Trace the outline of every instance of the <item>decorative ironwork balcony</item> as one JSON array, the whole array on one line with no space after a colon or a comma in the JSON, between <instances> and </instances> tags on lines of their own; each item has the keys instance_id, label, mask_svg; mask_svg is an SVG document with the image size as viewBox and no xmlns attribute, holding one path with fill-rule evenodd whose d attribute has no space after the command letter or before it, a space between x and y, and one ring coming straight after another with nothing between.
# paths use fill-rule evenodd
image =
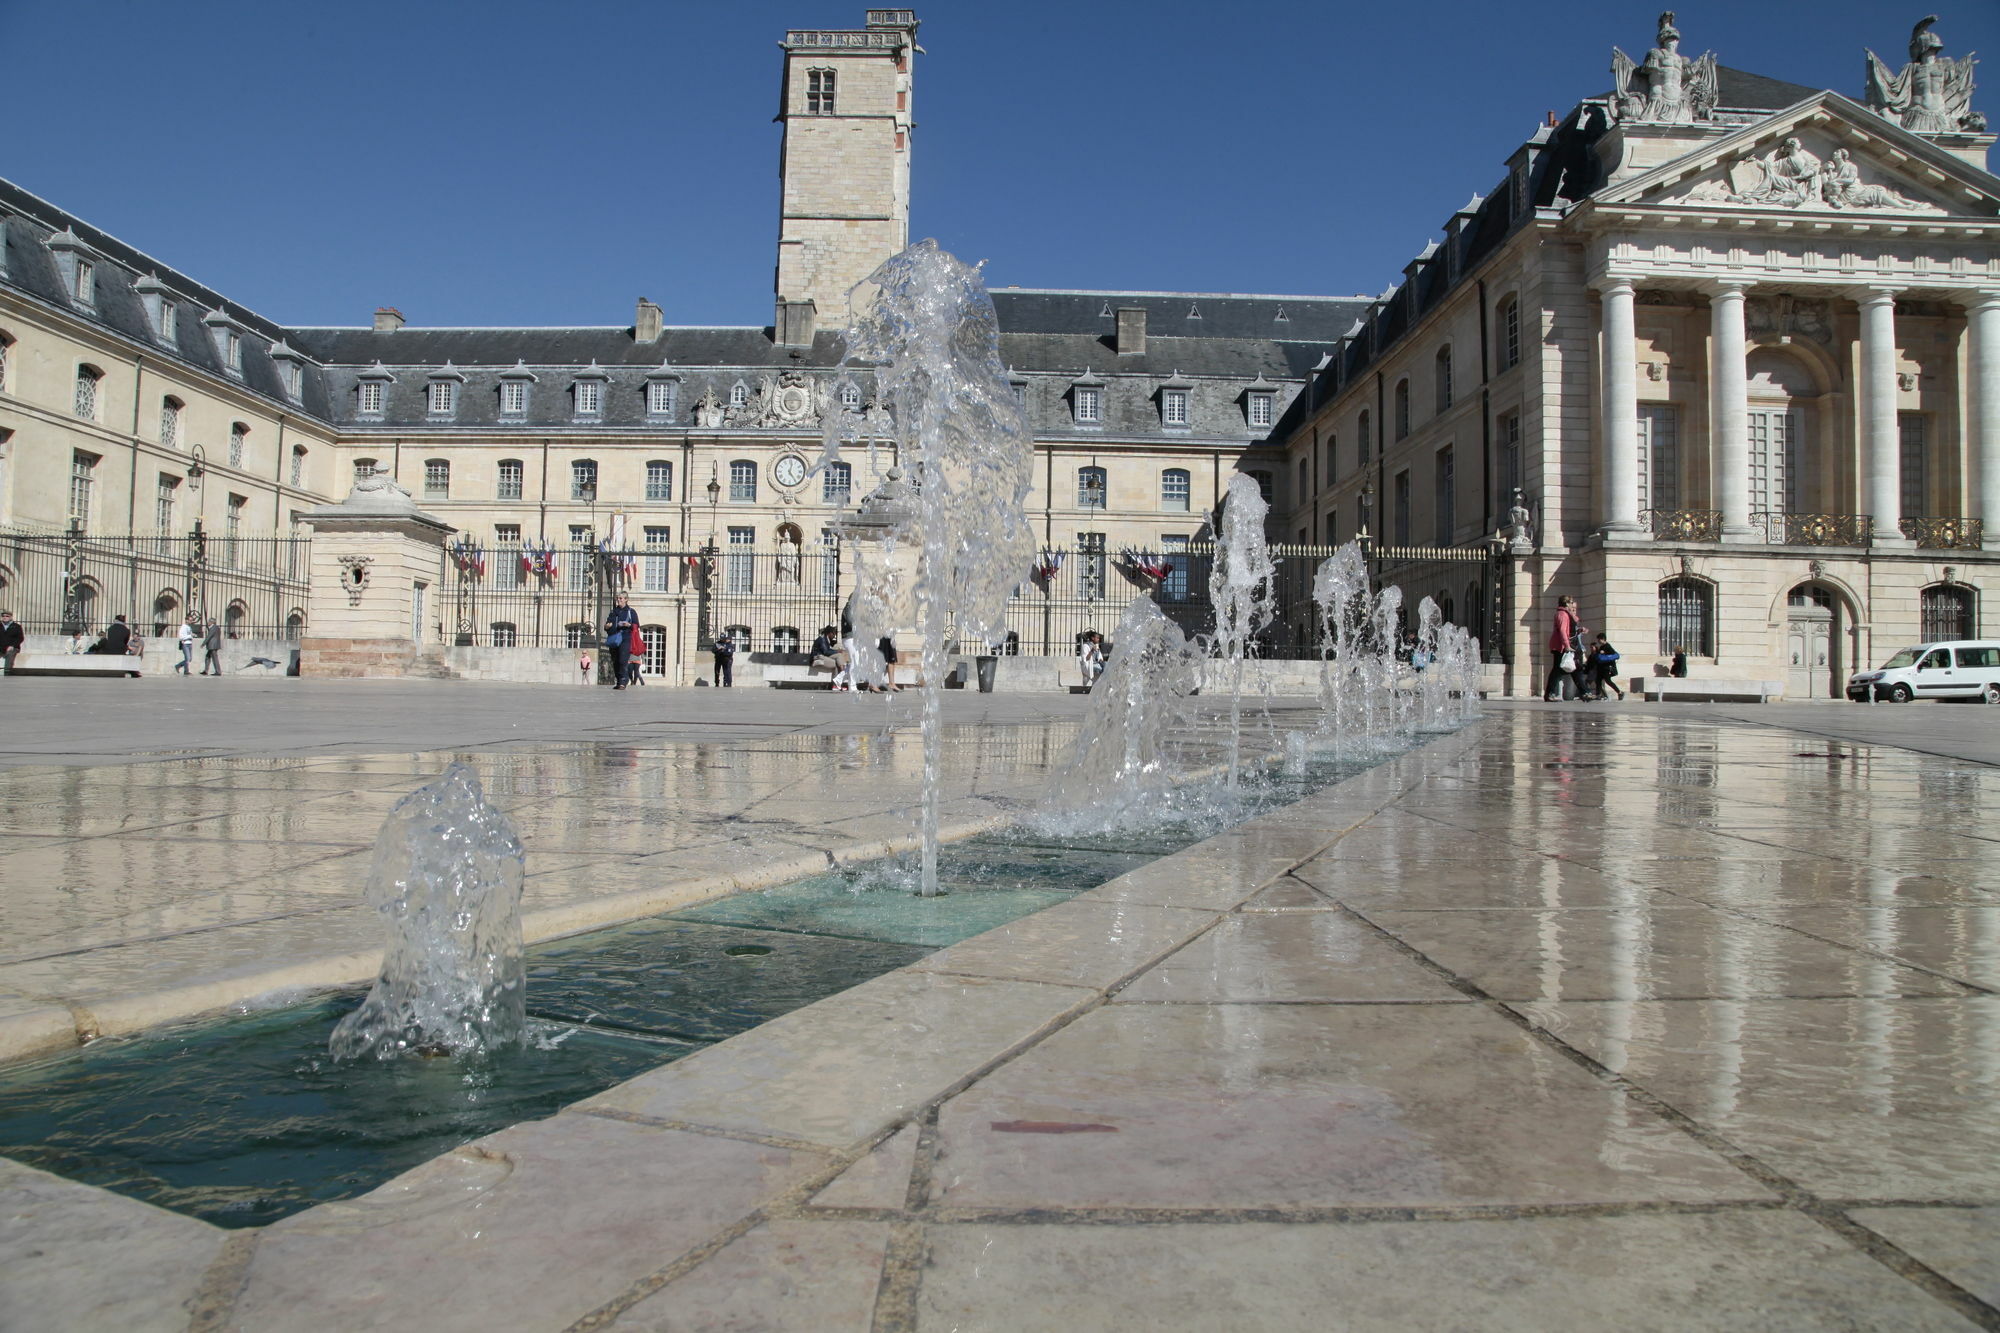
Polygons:
<instances>
[{"instance_id":1,"label":"decorative ironwork balcony","mask_svg":"<svg viewBox=\"0 0 2000 1333\"><path fill-rule=\"evenodd\" d=\"M1900 530L1904 536L1913 540L1920 549L1979 549L1983 541L1983 524L1982 520L1957 517L1905 517L1900 520Z\"/></svg>"},{"instance_id":2,"label":"decorative ironwork balcony","mask_svg":"<svg viewBox=\"0 0 2000 1333\"><path fill-rule=\"evenodd\" d=\"M1652 536L1655 540L1693 542L1719 542L1721 538L1722 512L1718 510L1672 510L1657 509L1642 511L1640 519L1649 523Z\"/></svg>"},{"instance_id":3,"label":"decorative ironwork balcony","mask_svg":"<svg viewBox=\"0 0 2000 1333\"><path fill-rule=\"evenodd\" d=\"M1768 544L1825 547L1866 547L1871 542L1873 521L1870 515L1776 513L1751 514L1752 525L1763 533Z\"/></svg>"}]
</instances>

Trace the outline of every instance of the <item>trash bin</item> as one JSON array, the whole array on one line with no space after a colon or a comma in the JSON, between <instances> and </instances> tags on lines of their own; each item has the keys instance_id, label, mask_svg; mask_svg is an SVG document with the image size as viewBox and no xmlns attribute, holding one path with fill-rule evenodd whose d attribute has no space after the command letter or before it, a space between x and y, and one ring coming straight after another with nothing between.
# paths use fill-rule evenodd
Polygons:
<instances>
[{"instance_id":1,"label":"trash bin","mask_svg":"<svg viewBox=\"0 0 2000 1333\"><path fill-rule=\"evenodd\" d=\"M994 689L998 657L982 655L976 658L978 689L979 693L992 693Z\"/></svg>"}]
</instances>

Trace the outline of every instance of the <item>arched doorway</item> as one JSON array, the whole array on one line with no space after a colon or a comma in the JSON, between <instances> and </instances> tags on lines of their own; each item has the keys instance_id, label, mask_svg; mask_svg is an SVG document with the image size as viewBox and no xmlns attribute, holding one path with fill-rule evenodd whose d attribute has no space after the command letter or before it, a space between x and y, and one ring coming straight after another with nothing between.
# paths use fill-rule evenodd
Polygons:
<instances>
[{"instance_id":1,"label":"arched doorway","mask_svg":"<svg viewBox=\"0 0 2000 1333\"><path fill-rule=\"evenodd\" d=\"M1791 699L1844 698L1845 656L1843 649L1844 620L1840 596L1830 588L1817 583L1806 583L1795 586L1788 595L1786 645L1788 670L1787 697Z\"/></svg>"}]
</instances>

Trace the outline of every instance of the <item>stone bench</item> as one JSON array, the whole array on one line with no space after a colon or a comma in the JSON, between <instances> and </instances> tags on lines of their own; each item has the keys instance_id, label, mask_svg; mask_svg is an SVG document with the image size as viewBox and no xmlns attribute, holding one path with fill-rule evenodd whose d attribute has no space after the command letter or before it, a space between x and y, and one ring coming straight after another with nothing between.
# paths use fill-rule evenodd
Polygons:
<instances>
[{"instance_id":1,"label":"stone bench","mask_svg":"<svg viewBox=\"0 0 2000 1333\"><path fill-rule=\"evenodd\" d=\"M1631 691L1650 701L1767 702L1784 697L1786 690L1783 682L1771 680L1712 678L1637 677L1632 680Z\"/></svg>"},{"instance_id":2,"label":"stone bench","mask_svg":"<svg viewBox=\"0 0 2000 1333\"><path fill-rule=\"evenodd\" d=\"M765 664L761 666L764 683L770 687L784 689L830 689L834 673L826 671L813 671L809 666L795 665Z\"/></svg>"},{"instance_id":3,"label":"stone bench","mask_svg":"<svg viewBox=\"0 0 2000 1333\"><path fill-rule=\"evenodd\" d=\"M142 675L143 658L131 655L37 653L22 652L16 655L7 674L21 676L138 677Z\"/></svg>"}]
</instances>

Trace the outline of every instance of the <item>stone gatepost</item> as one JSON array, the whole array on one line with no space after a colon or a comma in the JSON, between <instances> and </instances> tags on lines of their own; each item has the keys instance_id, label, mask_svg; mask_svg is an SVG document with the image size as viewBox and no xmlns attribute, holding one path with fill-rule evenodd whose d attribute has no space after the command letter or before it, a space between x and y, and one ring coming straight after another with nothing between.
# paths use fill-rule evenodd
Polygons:
<instances>
[{"instance_id":1,"label":"stone gatepost","mask_svg":"<svg viewBox=\"0 0 2000 1333\"><path fill-rule=\"evenodd\" d=\"M346 501L309 510L300 517L312 526L308 631L300 646L300 675L328 677L448 677L436 629L443 607L444 542L455 528L417 509L410 494L384 474L359 478Z\"/></svg>"}]
</instances>

